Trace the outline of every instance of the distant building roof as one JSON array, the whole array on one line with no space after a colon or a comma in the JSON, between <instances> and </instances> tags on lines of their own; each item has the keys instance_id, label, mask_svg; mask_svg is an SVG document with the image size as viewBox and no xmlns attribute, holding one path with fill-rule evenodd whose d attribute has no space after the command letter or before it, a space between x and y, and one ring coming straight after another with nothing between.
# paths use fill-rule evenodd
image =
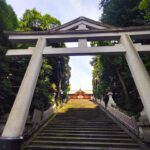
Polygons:
<instances>
[{"instance_id":1,"label":"distant building roof","mask_svg":"<svg viewBox=\"0 0 150 150\"><path fill-rule=\"evenodd\" d=\"M75 94L77 92L82 91L88 94L93 94L93 91L91 90L84 90L78 89L80 90L71 90L67 93L70 94Z\"/></svg>"}]
</instances>

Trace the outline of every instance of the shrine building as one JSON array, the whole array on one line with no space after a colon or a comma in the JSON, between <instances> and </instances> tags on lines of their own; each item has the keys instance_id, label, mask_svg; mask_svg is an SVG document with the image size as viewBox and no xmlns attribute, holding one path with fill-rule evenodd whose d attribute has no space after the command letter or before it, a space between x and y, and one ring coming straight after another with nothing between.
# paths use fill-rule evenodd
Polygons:
<instances>
[{"instance_id":1,"label":"shrine building","mask_svg":"<svg viewBox=\"0 0 150 150\"><path fill-rule=\"evenodd\" d=\"M69 99L83 99L92 100L93 96L93 94L91 90L84 90L78 89L80 90L72 90L68 93Z\"/></svg>"}]
</instances>

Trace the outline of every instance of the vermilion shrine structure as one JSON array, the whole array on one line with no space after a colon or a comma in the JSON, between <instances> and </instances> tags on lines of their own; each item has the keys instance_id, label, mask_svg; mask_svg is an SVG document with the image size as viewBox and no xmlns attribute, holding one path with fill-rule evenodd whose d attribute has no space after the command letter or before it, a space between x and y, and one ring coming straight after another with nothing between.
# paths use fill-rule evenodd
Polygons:
<instances>
[{"instance_id":1,"label":"vermilion shrine structure","mask_svg":"<svg viewBox=\"0 0 150 150\"><path fill-rule=\"evenodd\" d=\"M79 99L92 100L93 96L92 92L90 91L89 91L85 90L87 91L79 89L78 91L70 91L68 94L69 99Z\"/></svg>"},{"instance_id":2,"label":"vermilion shrine structure","mask_svg":"<svg viewBox=\"0 0 150 150\"><path fill-rule=\"evenodd\" d=\"M84 17L80 17L63 25L54 28L47 31L27 32L4 32L9 36L9 40L13 43L36 43L36 47L30 47L27 49L9 49L6 56L19 56L32 55L27 69L23 79L11 111L3 132L2 137L3 138L8 140L19 139L22 135L27 118L34 91L44 57L47 56L73 55L94 55L98 54L113 55L123 55L126 59L140 96L147 116L150 122L150 78L148 73L138 53L148 53L150 50L150 45L143 45L135 42L141 40L150 39L150 26L131 27L125 28L118 28L103 24L97 21L92 20ZM54 48L49 45L52 43L58 43L60 42L78 42L78 47L72 48ZM89 47L88 48L87 43L92 41L116 41L117 44L111 46Z\"/></svg>"}]
</instances>

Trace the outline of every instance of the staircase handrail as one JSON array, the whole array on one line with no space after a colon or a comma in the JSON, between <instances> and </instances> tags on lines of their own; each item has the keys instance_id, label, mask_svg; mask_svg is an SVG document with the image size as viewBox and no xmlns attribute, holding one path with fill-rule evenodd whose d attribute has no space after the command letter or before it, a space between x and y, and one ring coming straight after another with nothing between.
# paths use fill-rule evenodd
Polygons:
<instances>
[{"instance_id":1,"label":"staircase handrail","mask_svg":"<svg viewBox=\"0 0 150 150\"><path fill-rule=\"evenodd\" d=\"M137 135L138 135L138 127L135 119L132 115L131 117L124 113L119 110L119 109L111 107L108 107L107 110L116 118L122 123L126 126L133 132Z\"/></svg>"},{"instance_id":2,"label":"staircase handrail","mask_svg":"<svg viewBox=\"0 0 150 150\"><path fill-rule=\"evenodd\" d=\"M140 134L139 133L139 131L137 123L134 117L133 116L131 117L126 114L122 112L116 107L111 107L113 106L109 107L111 106L108 107L102 103L102 100L99 100L98 102L98 106L99 104L103 109L104 110L110 114L111 114L111 116L118 120L124 125L132 132L136 135Z\"/></svg>"},{"instance_id":3,"label":"staircase handrail","mask_svg":"<svg viewBox=\"0 0 150 150\"><path fill-rule=\"evenodd\" d=\"M55 113L56 109L56 104L55 104L48 109L43 112L38 110L41 114L39 117L40 117L40 119L34 120L34 117L30 123L27 123L26 128L26 130L24 132L23 137L25 137L25 138L31 135L44 124L45 124L45 123L49 118L51 116ZM37 110L36 109L34 113L36 113Z\"/></svg>"}]
</instances>

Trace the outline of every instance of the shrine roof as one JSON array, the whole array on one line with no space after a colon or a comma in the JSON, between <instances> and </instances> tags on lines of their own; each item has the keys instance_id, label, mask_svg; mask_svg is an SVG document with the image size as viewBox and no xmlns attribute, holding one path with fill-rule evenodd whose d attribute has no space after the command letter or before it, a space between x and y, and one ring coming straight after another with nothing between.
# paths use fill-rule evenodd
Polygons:
<instances>
[{"instance_id":1,"label":"shrine roof","mask_svg":"<svg viewBox=\"0 0 150 150\"><path fill-rule=\"evenodd\" d=\"M87 94L93 94L93 91L91 90L81 90L83 92ZM80 90L70 90L68 94L74 94L80 91Z\"/></svg>"}]
</instances>

